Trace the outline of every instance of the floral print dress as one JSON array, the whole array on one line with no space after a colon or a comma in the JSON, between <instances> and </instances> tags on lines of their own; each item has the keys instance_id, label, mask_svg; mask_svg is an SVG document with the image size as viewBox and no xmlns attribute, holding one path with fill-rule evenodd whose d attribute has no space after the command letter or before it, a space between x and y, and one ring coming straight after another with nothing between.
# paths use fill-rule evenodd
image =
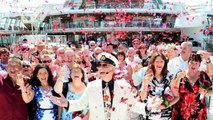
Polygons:
<instances>
[{"instance_id":1,"label":"floral print dress","mask_svg":"<svg viewBox=\"0 0 213 120\"><path fill-rule=\"evenodd\" d=\"M203 72L200 72L200 76L198 80L193 84L195 85L191 85L187 77L182 78L180 83L179 90L179 94L180 98L178 102L174 105L172 115L172 120L207 120L207 108L206 104L205 97L199 97L202 95L198 92L199 90L199 88L203 83L209 86L212 86L212 83L209 78L207 74Z\"/></svg>"},{"instance_id":2,"label":"floral print dress","mask_svg":"<svg viewBox=\"0 0 213 120\"><path fill-rule=\"evenodd\" d=\"M52 103L50 99L50 95L51 96L53 95L53 91L52 87L46 94L40 85L39 87L35 87L33 88L35 92L35 98L37 106L36 114L35 119L36 120L56 120L57 118L57 106Z\"/></svg>"}]
</instances>

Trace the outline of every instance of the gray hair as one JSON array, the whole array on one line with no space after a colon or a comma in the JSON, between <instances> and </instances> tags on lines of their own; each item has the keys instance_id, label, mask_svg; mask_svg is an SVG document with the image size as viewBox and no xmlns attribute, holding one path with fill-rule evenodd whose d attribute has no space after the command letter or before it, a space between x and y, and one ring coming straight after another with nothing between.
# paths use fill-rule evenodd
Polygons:
<instances>
[{"instance_id":1,"label":"gray hair","mask_svg":"<svg viewBox=\"0 0 213 120\"><path fill-rule=\"evenodd\" d=\"M94 50L94 51L101 50L103 49L100 47L96 47Z\"/></svg>"},{"instance_id":2,"label":"gray hair","mask_svg":"<svg viewBox=\"0 0 213 120\"><path fill-rule=\"evenodd\" d=\"M184 42L180 44L182 45L181 46L185 45L185 44L190 48L192 48L193 47L192 42Z\"/></svg>"}]
</instances>

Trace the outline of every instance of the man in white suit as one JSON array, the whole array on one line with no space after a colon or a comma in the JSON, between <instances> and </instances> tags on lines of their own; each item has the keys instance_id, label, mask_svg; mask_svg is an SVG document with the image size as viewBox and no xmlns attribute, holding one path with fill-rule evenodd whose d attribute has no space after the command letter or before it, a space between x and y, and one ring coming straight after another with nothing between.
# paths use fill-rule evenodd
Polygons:
<instances>
[{"instance_id":1,"label":"man in white suit","mask_svg":"<svg viewBox=\"0 0 213 120\"><path fill-rule=\"evenodd\" d=\"M64 107L69 111L67 112L74 111L78 111L83 109L87 107L89 108L89 120L128 120L130 119L129 112L131 111L142 114L145 114L145 108L147 108L145 103L138 102L134 97L132 92L133 92L130 85L124 80L116 80L116 82L113 78L113 74L115 71L116 64L118 63L117 59L115 57L108 53L103 53L99 55L98 71L101 79L98 79L89 83L88 84L86 89L80 99L76 100L67 101L63 96L59 98L57 97L52 96L51 99L54 103L60 106ZM162 102L162 100L158 99L154 99L153 104L155 104L151 106L155 107L159 106ZM110 96L105 96L104 90L106 86L108 86L110 94ZM107 105L105 104L105 100L107 99L110 98L111 105ZM108 109L108 107L110 107L110 111L109 113L110 117L107 118L106 109Z\"/></svg>"}]
</instances>

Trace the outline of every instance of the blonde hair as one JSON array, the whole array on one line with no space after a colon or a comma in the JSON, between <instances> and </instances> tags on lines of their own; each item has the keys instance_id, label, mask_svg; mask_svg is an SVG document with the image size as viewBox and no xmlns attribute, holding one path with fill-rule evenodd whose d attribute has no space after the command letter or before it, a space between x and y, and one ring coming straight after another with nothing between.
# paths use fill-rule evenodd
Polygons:
<instances>
[{"instance_id":1,"label":"blonde hair","mask_svg":"<svg viewBox=\"0 0 213 120\"><path fill-rule=\"evenodd\" d=\"M166 46L166 50L169 49L177 50L177 46L174 44L169 44L167 45Z\"/></svg>"}]
</instances>

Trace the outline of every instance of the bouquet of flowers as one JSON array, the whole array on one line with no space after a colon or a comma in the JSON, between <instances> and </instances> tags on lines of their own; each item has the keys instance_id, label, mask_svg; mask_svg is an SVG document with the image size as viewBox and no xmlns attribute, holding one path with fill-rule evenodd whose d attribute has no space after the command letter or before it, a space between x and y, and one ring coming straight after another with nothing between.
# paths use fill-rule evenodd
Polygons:
<instances>
[{"instance_id":1,"label":"bouquet of flowers","mask_svg":"<svg viewBox=\"0 0 213 120\"><path fill-rule=\"evenodd\" d=\"M73 112L72 117L73 120L82 120L82 119L84 116L83 112L82 114L83 111L75 111L77 112Z\"/></svg>"},{"instance_id":2,"label":"bouquet of flowers","mask_svg":"<svg viewBox=\"0 0 213 120\"><path fill-rule=\"evenodd\" d=\"M207 90L211 89L212 85L213 84L209 81L205 79L201 79L199 82L201 88L202 86L202 88ZM204 95L202 93L200 96L200 99L203 99L204 97ZM204 78L205 78L205 77L204 76Z\"/></svg>"},{"instance_id":3,"label":"bouquet of flowers","mask_svg":"<svg viewBox=\"0 0 213 120\"><path fill-rule=\"evenodd\" d=\"M161 99L160 97L156 96L149 96L147 101L147 105L148 113L146 114L149 114L151 112L161 112L155 108L158 103Z\"/></svg>"},{"instance_id":4,"label":"bouquet of flowers","mask_svg":"<svg viewBox=\"0 0 213 120\"><path fill-rule=\"evenodd\" d=\"M174 99L174 97L172 93L170 88L168 87L167 86L162 97L163 99L163 105L167 108L172 100Z\"/></svg>"}]
</instances>

